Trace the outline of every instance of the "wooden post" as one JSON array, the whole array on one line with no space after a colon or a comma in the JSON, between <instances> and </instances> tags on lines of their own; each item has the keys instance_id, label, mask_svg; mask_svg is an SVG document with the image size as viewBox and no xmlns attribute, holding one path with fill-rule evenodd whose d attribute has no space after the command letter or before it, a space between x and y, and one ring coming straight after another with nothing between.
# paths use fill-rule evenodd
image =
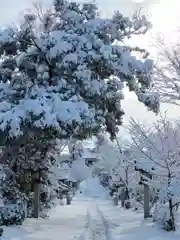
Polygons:
<instances>
[{"instance_id":1,"label":"wooden post","mask_svg":"<svg viewBox=\"0 0 180 240\"><path fill-rule=\"evenodd\" d=\"M71 198L69 193L67 193L66 198L66 204L69 205L71 204Z\"/></svg>"},{"instance_id":2,"label":"wooden post","mask_svg":"<svg viewBox=\"0 0 180 240\"><path fill-rule=\"evenodd\" d=\"M144 218L148 218L151 217L150 212L150 190L148 184L148 182L146 185L147 180L144 180L142 176L142 179L144 187ZM141 174L147 178L150 179L152 179L152 175L146 171L141 171Z\"/></svg>"},{"instance_id":3,"label":"wooden post","mask_svg":"<svg viewBox=\"0 0 180 240\"><path fill-rule=\"evenodd\" d=\"M144 188L144 217L145 219L151 217L150 212L150 192L148 184L146 179L143 178L143 176L144 176L149 179L152 179L152 174L142 169L135 168L135 170L140 172L142 174L140 184L143 184Z\"/></svg>"},{"instance_id":4,"label":"wooden post","mask_svg":"<svg viewBox=\"0 0 180 240\"><path fill-rule=\"evenodd\" d=\"M149 218L150 216L150 195L149 186L145 184L144 185L144 218Z\"/></svg>"},{"instance_id":5,"label":"wooden post","mask_svg":"<svg viewBox=\"0 0 180 240\"><path fill-rule=\"evenodd\" d=\"M124 187L121 192L121 197L120 195L121 203L121 207L124 207L125 205L126 195Z\"/></svg>"},{"instance_id":6,"label":"wooden post","mask_svg":"<svg viewBox=\"0 0 180 240\"><path fill-rule=\"evenodd\" d=\"M34 195L33 212L33 216L34 218L38 218L39 217L40 203L40 174L39 172L35 172L33 175Z\"/></svg>"}]
</instances>

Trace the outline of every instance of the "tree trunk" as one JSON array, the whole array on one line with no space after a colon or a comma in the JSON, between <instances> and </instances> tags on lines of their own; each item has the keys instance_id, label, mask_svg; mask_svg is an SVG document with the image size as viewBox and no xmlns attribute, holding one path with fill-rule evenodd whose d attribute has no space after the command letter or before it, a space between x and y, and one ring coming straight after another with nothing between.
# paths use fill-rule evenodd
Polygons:
<instances>
[{"instance_id":1,"label":"tree trunk","mask_svg":"<svg viewBox=\"0 0 180 240\"><path fill-rule=\"evenodd\" d=\"M149 186L145 184L144 185L144 218L146 218L150 217L150 199Z\"/></svg>"},{"instance_id":2,"label":"tree trunk","mask_svg":"<svg viewBox=\"0 0 180 240\"><path fill-rule=\"evenodd\" d=\"M173 211L173 205L172 198L170 198L169 201L169 208L170 218L167 222L168 226L168 229L166 229L170 231L174 231L176 230L175 227L175 219ZM171 174L169 170L168 179L169 177L168 182L168 186L170 186L171 182Z\"/></svg>"},{"instance_id":3,"label":"tree trunk","mask_svg":"<svg viewBox=\"0 0 180 240\"><path fill-rule=\"evenodd\" d=\"M76 193L76 190L74 186L73 189L73 197Z\"/></svg>"},{"instance_id":4,"label":"tree trunk","mask_svg":"<svg viewBox=\"0 0 180 240\"><path fill-rule=\"evenodd\" d=\"M125 172L126 178L125 183L126 181L126 190L125 188L126 194L126 200L129 200L130 199L129 194L129 188L128 175L128 166Z\"/></svg>"},{"instance_id":5,"label":"tree trunk","mask_svg":"<svg viewBox=\"0 0 180 240\"><path fill-rule=\"evenodd\" d=\"M40 183L36 181L35 183L34 181L34 207L33 212L34 218L38 218L39 216L40 202Z\"/></svg>"},{"instance_id":6,"label":"tree trunk","mask_svg":"<svg viewBox=\"0 0 180 240\"><path fill-rule=\"evenodd\" d=\"M130 198L129 194L129 190L127 186L126 188L125 193L126 198L125 196L125 200L129 200Z\"/></svg>"},{"instance_id":7,"label":"tree trunk","mask_svg":"<svg viewBox=\"0 0 180 240\"><path fill-rule=\"evenodd\" d=\"M124 207L125 206L126 194L126 190L124 188L121 193L121 207Z\"/></svg>"},{"instance_id":8,"label":"tree trunk","mask_svg":"<svg viewBox=\"0 0 180 240\"><path fill-rule=\"evenodd\" d=\"M63 194L60 190L59 195L59 199L62 200L63 198Z\"/></svg>"},{"instance_id":9,"label":"tree trunk","mask_svg":"<svg viewBox=\"0 0 180 240\"><path fill-rule=\"evenodd\" d=\"M129 190L127 186L125 187L124 188L121 192L120 196L121 204L122 207L125 207L125 203L127 199L128 201L130 198L129 194Z\"/></svg>"},{"instance_id":10,"label":"tree trunk","mask_svg":"<svg viewBox=\"0 0 180 240\"><path fill-rule=\"evenodd\" d=\"M175 223L175 219L173 211L173 208L172 199L169 199L169 204L170 218L168 222L169 228L168 230L171 231L175 231L176 230Z\"/></svg>"},{"instance_id":11,"label":"tree trunk","mask_svg":"<svg viewBox=\"0 0 180 240\"><path fill-rule=\"evenodd\" d=\"M71 199L70 194L67 194L66 199L66 204L69 205L71 204Z\"/></svg>"}]
</instances>

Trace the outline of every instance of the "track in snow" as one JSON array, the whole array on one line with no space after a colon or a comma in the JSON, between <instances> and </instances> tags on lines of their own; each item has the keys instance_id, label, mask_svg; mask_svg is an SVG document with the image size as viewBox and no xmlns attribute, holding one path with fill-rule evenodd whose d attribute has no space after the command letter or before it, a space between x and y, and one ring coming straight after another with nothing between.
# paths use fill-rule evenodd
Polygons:
<instances>
[{"instance_id":1,"label":"track in snow","mask_svg":"<svg viewBox=\"0 0 180 240\"><path fill-rule=\"evenodd\" d=\"M109 222L108 219L104 216L102 212L97 205L96 205L93 212L91 208L91 211L88 210L86 217L86 221L84 233L77 239L79 240L113 240L110 230Z\"/></svg>"}]
</instances>

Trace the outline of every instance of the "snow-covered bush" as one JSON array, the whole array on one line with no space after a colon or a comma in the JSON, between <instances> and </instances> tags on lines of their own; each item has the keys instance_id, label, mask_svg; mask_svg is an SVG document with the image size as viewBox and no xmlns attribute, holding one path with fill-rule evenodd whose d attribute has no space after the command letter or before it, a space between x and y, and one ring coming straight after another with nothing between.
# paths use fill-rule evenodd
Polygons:
<instances>
[{"instance_id":1,"label":"snow-covered bush","mask_svg":"<svg viewBox=\"0 0 180 240\"><path fill-rule=\"evenodd\" d=\"M162 204L159 203L155 204L152 214L153 218L153 220L157 222L161 227L167 231L171 231L173 227L172 224L173 223L169 220L171 219L169 209L169 205L168 203ZM176 218L176 211L174 207L173 212L175 220Z\"/></svg>"},{"instance_id":2,"label":"snow-covered bush","mask_svg":"<svg viewBox=\"0 0 180 240\"><path fill-rule=\"evenodd\" d=\"M165 226L166 221L169 219L169 207L167 203L165 204L157 204L154 206L153 213L153 220L160 224L162 227L166 227Z\"/></svg>"},{"instance_id":3,"label":"snow-covered bush","mask_svg":"<svg viewBox=\"0 0 180 240\"><path fill-rule=\"evenodd\" d=\"M5 226L17 224L15 225L21 225L24 220L26 216L26 210L23 204L10 204L12 205L8 205L2 206L0 208L0 226L5 225Z\"/></svg>"},{"instance_id":4,"label":"snow-covered bush","mask_svg":"<svg viewBox=\"0 0 180 240\"><path fill-rule=\"evenodd\" d=\"M133 210L137 212L138 211L142 210L143 208L143 202L141 201L137 201L137 199L133 198L131 200L131 206Z\"/></svg>"},{"instance_id":5,"label":"snow-covered bush","mask_svg":"<svg viewBox=\"0 0 180 240\"><path fill-rule=\"evenodd\" d=\"M0 193L1 197L0 210L0 225L6 225L17 224L21 224L27 215L27 200L28 200L25 194L21 191L17 182L15 173L6 165L5 165L0 164Z\"/></svg>"},{"instance_id":6,"label":"snow-covered bush","mask_svg":"<svg viewBox=\"0 0 180 240\"><path fill-rule=\"evenodd\" d=\"M129 199L127 200L125 200L124 205L124 206L126 209L130 209L132 207L131 200Z\"/></svg>"},{"instance_id":7,"label":"snow-covered bush","mask_svg":"<svg viewBox=\"0 0 180 240\"><path fill-rule=\"evenodd\" d=\"M0 168L0 188L1 202L1 206L3 206L7 204L15 203L16 204L20 202L20 204L25 203L27 199L26 198L25 194L20 191L19 185L16 180L16 176L14 172L6 165L2 165L1 163Z\"/></svg>"}]
</instances>

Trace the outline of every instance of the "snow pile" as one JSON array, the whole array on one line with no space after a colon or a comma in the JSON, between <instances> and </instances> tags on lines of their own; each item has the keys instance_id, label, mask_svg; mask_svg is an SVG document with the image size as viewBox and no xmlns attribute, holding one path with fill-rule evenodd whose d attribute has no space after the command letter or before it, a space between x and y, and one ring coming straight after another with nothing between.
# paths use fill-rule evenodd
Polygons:
<instances>
[{"instance_id":1,"label":"snow pile","mask_svg":"<svg viewBox=\"0 0 180 240\"><path fill-rule=\"evenodd\" d=\"M107 198L108 194L106 190L106 189L101 186L99 178L95 177L90 177L80 183L79 191L80 191L83 196L90 197L95 197L103 199Z\"/></svg>"}]
</instances>

